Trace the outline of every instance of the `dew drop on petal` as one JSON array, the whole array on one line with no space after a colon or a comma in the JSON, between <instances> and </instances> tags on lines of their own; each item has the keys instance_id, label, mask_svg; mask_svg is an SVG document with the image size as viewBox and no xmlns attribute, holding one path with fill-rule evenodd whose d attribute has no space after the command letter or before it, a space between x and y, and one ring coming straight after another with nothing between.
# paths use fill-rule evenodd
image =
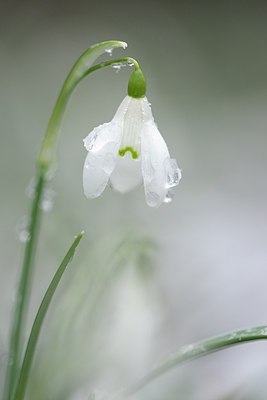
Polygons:
<instances>
[{"instance_id":1,"label":"dew drop on petal","mask_svg":"<svg viewBox=\"0 0 267 400\"><path fill-rule=\"evenodd\" d=\"M164 200L162 201L165 203L169 203L173 200L174 194L175 194L173 189L172 189L168 190L168 191Z\"/></svg>"},{"instance_id":2,"label":"dew drop on petal","mask_svg":"<svg viewBox=\"0 0 267 400\"><path fill-rule=\"evenodd\" d=\"M95 143L98 136L98 133L96 129L94 129L91 134L84 139L83 140L85 148L89 151L93 150L94 146Z\"/></svg>"},{"instance_id":3,"label":"dew drop on petal","mask_svg":"<svg viewBox=\"0 0 267 400\"><path fill-rule=\"evenodd\" d=\"M171 188L177 186L181 178L181 172L179 168L175 159L167 158L165 161L165 169L167 177L166 187L169 188Z\"/></svg>"}]
</instances>

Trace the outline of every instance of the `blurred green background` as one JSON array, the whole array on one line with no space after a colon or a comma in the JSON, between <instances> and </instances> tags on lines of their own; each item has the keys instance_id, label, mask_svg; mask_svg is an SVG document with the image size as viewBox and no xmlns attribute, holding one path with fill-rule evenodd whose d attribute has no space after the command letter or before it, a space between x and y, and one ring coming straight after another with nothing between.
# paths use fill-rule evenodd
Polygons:
<instances>
[{"instance_id":1,"label":"blurred green background","mask_svg":"<svg viewBox=\"0 0 267 400\"><path fill-rule=\"evenodd\" d=\"M117 50L115 56L129 55L138 59L146 75L149 99L155 119L171 153L184 172L173 202L158 209L150 209L146 205L142 188L123 196L108 188L98 200L88 201L82 193L82 168L86 154L82 140L93 127L110 120L125 95L130 70L124 67L118 74L111 68L93 74L77 90L67 111L59 143L57 173L50 186L56 193L52 210L44 215L37 257L28 329L43 293L74 235L83 228L87 233L49 313L40 342L28 394L28 399L45 400L86 399L91 390L96 393L96 399L127 384L181 345L236 328L266 323L267 319L267 225L266 136L267 116L267 3L263 1L115 1L109 2L77 1L0 1L0 117L1 135L0 158L1 165L0 252L0 368L1 383L7 358L7 338L16 280L20 268L23 249L16 232L30 202L24 192L34 174L34 166L48 119L64 78L79 55L92 44L109 39L128 41L128 50ZM266 399L267 387L263 372L267 365L267 343L256 343L229 350L182 366L142 391L135 399L183 399L187 400L242 399Z\"/></svg>"}]
</instances>

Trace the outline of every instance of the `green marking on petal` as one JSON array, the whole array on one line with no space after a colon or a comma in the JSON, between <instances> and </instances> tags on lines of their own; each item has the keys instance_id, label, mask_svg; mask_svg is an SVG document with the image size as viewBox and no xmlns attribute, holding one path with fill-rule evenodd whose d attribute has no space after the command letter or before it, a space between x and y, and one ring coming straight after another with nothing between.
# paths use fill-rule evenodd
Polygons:
<instances>
[{"instance_id":1,"label":"green marking on petal","mask_svg":"<svg viewBox=\"0 0 267 400\"><path fill-rule=\"evenodd\" d=\"M137 159L139 155L137 154L139 153L130 146L128 146L124 148L119 150L119 155L123 157L124 155L125 157L126 152L130 152L132 156L133 159Z\"/></svg>"}]
</instances>

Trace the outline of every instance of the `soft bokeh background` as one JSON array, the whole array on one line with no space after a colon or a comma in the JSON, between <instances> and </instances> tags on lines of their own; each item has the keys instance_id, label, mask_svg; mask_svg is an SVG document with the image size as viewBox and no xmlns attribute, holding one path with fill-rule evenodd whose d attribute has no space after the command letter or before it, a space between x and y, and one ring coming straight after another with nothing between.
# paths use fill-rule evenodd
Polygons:
<instances>
[{"instance_id":1,"label":"soft bokeh background","mask_svg":"<svg viewBox=\"0 0 267 400\"><path fill-rule=\"evenodd\" d=\"M155 210L146 206L142 188L124 197L108 189L100 199L89 202L83 195L81 177L85 155L82 140L93 127L110 120L125 95L129 70L125 68L117 75L111 68L94 74L77 90L68 109L59 143L57 174L51 185L56 193L53 210L45 214L39 244L28 328L44 291L75 233L84 228L87 233L49 313L40 342L28 395L31 400L86 399L91 390L100 397L129 383L181 345L232 329L266 323L267 319L267 208L266 204L267 90L267 4L263 1L133 1L92 2L88 1L15 1L0 2L0 57L1 61L0 120L1 132L0 163L1 189L0 228L0 375L2 381L6 359L7 337L16 279L21 263L23 248L17 237L18 224L29 206L25 191L34 173L34 164L52 107L65 77L76 58L91 44L108 39L123 39L130 45L126 51L118 50L116 56L127 54L138 59L147 77L149 98L155 118L171 152L183 170L183 178L172 203ZM187 400L266 399L267 343L255 343L236 348L198 360L178 368L138 394L135 399L183 399Z\"/></svg>"}]
</instances>

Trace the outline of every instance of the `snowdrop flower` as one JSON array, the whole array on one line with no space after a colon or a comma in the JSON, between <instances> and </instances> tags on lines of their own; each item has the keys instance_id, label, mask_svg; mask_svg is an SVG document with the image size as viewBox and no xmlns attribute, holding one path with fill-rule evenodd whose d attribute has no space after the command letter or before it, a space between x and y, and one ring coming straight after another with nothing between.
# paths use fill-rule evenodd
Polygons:
<instances>
[{"instance_id":1,"label":"snowdrop flower","mask_svg":"<svg viewBox=\"0 0 267 400\"><path fill-rule=\"evenodd\" d=\"M128 94L121 103L113 119L109 122L95 128L84 140L84 145L88 152L84 165L83 176L83 182L84 192L87 198L95 198L101 195L109 182L114 190L125 193L137 187L143 182L147 204L152 207L159 207L163 202L167 203L171 201L174 193L173 188L178 184L182 174L178 167L175 159L171 159L166 144L159 131L153 117L150 106L145 95L145 81L141 69L133 72L130 78L128 88Z\"/></svg>"}]
</instances>

